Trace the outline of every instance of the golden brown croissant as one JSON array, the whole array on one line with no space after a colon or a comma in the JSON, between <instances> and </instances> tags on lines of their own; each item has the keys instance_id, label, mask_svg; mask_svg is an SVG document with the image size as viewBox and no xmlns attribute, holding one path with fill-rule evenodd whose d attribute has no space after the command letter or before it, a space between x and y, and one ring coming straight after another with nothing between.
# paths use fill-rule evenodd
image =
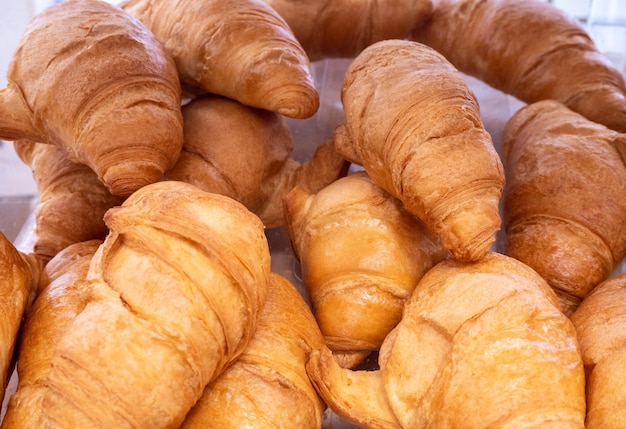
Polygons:
<instances>
[{"instance_id":1,"label":"golden brown croissant","mask_svg":"<svg viewBox=\"0 0 626 429\"><path fill-rule=\"evenodd\" d=\"M527 103L550 99L561 101L573 110L594 121L621 132L626 132L626 89L622 74L598 49L579 21L559 8L544 1L511 0L438 0L429 23L416 29L413 38L439 51L459 70L482 80L493 87L514 96Z\"/></svg>"},{"instance_id":2,"label":"golden brown croissant","mask_svg":"<svg viewBox=\"0 0 626 429\"><path fill-rule=\"evenodd\" d=\"M270 254L261 221L238 202L226 197L202 191L192 185L180 182L164 181L145 186L128 198L121 206L110 209L105 216L105 222L111 231L94 256L87 276L93 297L65 330L64 335L57 340L47 379L38 426L108 428L146 427L177 428L210 382L243 352L256 327L267 292L270 269Z\"/></svg>"},{"instance_id":3,"label":"golden brown croissant","mask_svg":"<svg viewBox=\"0 0 626 429\"><path fill-rule=\"evenodd\" d=\"M547 280L560 297L563 311L569 315L591 288L608 277L626 255L626 201L623 194L626 189L626 167L616 147L616 141L626 141L626 136L592 122L556 101L545 100L522 108L510 120L505 127L503 139L503 162L506 166L507 182L503 197L504 232L506 236L503 252L529 265Z\"/></svg>"},{"instance_id":4,"label":"golden brown croissant","mask_svg":"<svg viewBox=\"0 0 626 429\"><path fill-rule=\"evenodd\" d=\"M99 239L75 243L69 245L55 255L46 265L39 278L38 293L32 305L27 311L19 343L17 364L18 380L17 390L9 400L5 417L0 427L5 429L37 428L42 406L41 402L46 390L46 381L50 368L56 342L61 338L72 321L83 309L90 299L90 288L85 280L92 257L101 243Z\"/></svg>"},{"instance_id":5,"label":"golden brown croissant","mask_svg":"<svg viewBox=\"0 0 626 429\"><path fill-rule=\"evenodd\" d=\"M341 95L346 117L345 127L341 125L335 134L337 150L350 161L363 166L375 183L403 202L408 211L421 219L440 237L442 245L452 257L464 260L475 260L481 258L495 241L495 233L501 228L498 207L504 180L502 165L489 135L482 124L477 100L461 76L445 58L430 48L412 41L390 40L376 43L364 50L349 67L344 78Z\"/></svg>"},{"instance_id":6,"label":"golden brown croissant","mask_svg":"<svg viewBox=\"0 0 626 429\"><path fill-rule=\"evenodd\" d=\"M433 0L361 0L357 1L345 0L324 1L314 0L303 1L295 0L264 0L285 19L312 61L330 57L355 57L366 47L378 41L389 39L404 39L409 37L414 29L423 25L431 15L433 8Z\"/></svg>"},{"instance_id":7,"label":"golden brown croissant","mask_svg":"<svg viewBox=\"0 0 626 429\"><path fill-rule=\"evenodd\" d=\"M367 174L361 171L340 179L314 194L296 186L285 198L286 225L295 255L300 261L303 283L326 343L342 366L351 367L366 355L377 350L388 333L400 320L404 303L423 274L446 256L437 239L420 220L408 213L399 201L373 183Z\"/></svg>"},{"instance_id":8,"label":"golden brown croissant","mask_svg":"<svg viewBox=\"0 0 626 429\"><path fill-rule=\"evenodd\" d=\"M626 273L610 278L597 285L583 300L571 317L577 332L587 376L587 406L586 429L617 429L623 427L626 417L626 392L623 387L626 374L626 368L624 364L626 357Z\"/></svg>"},{"instance_id":9,"label":"golden brown croissant","mask_svg":"<svg viewBox=\"0 0 626 429\"><path fill-rule=\"evenodd\" d=\"M308 161L301 163L291 157L293 146L292 135L285 117L272 112L247 106L228 98L206 94L195 99L183 106L184 130L184 146L178 161L172 169L165 175L166 179L183 181L193 184L206 191L228 196L244 204L248 209L257 214L268 228L282 226L284 222L282 201L285 194L297 184L315 192L341 176L347 163L335 150L330 140L322 143Z\"/></svg>"},{"instance_id":10,"label":"golden brown croissant","mask_svg":"<svg viewBox=\"0 0 626 429\"><path fill-rule=\"evenodd\" d=\"M274 10L261 0L184 0L172 1L150 0L126 0L119 6L145 23L153 32L175 59L182 83L193 93L195 88L202 91L225 96L239 101L244 104L276 112L290 117L305 118L312 116L319 108L319 96L312 78L309 59L284 19Z\"/></svg>"},{"instance_id":11,"label":"golden brown croissant","mask_svg":"<svg viewBox=\"0 0 626 429\"><path fill-rule=\"evenodd\" d=\"M104 239L108 231L103 219L106 210L122 203L123 197L112 195L89 167L70 161L62 148L52 145L20 139L14 142L16 152L22 161L31 168L38 192L38 200L35 209L35 238L33 252L45 263L68 245L93 239Z\"/></svg>"},{"instance_id":12,"label":"golden brown croissant","mask_svg":"<svg viewBox=\"0 0 626 429\"><path fill-rule=\"evenodd\" d=\"M402 319L382 345L379 357L380 369L375 371L353 371L339 367L328 349L313 351L307 367L311 379L325 401L336 413L366 428L491 428L495 427L526 428L551 427L584 429L585 411L585 380L582 360L574 328L570 320L559 310L556 295L538 274L517 260L497 253L489 253L478 262L467 262L449 259L438 264L424 275L405 307Z\"/></svg>"},{"instance_id":13,"label":"golden brown croissant","mask_svg":"<svg viewBox=\"0 0 626 429\"><path fill-rule=\"evenodd\" d=\"M280 275L272 272L267 298L255 333L247 347L239 358L205 389L203 396L190 412L181 428L185 429L215 427L222 429L247 427L275 429L308 428L313 429L322 427L322 416L325 406L309 380L305 367L310 351L323 346L323 338L311 311L294 285Z\"/></svg>"},{"instance_id":14,"label":"golden brown croissant","mask_svg":"<svg viewBox=\"0 0 626 429\"><path fill-rule=\"evenodd\" d=\"M13 368L15 347L23 316L34 296L41 267L34 258L18 250L8 239L5 235L0 232L0 331L1 335L0 352L0 402L2 402Z\"/></svg>"},{"instance_id":15,"label":"golden brown croissant","mask_svg":"<svg viewBox=\"0 0 626 429\"><path fill-rule=\"evenodd\" d=\"M0 91L0 138L12 140L22 138L63 147L71 161L88 165L113 194L125 196L144 185L159 180L165 171L173 165L182 147L181 89L174 63L160 44L145 26L118 8L103 1L75 0L63 2L46 9L30 21L9 66L7 87Z\"/></svg>"}]
</instances>

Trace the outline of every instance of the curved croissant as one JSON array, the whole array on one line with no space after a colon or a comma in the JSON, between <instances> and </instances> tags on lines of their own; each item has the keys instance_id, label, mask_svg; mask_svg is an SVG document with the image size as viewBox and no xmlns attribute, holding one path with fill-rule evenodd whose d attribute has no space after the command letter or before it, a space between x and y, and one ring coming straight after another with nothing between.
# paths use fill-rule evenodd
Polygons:
<instances>
[{"instance_id":1,"label":"curved croissant","mask_svg":"<svg viewBox=\"0 0 626 429\"><path fill-rule=\"evenodd\" d=\"M43 269L39 278L38 293L32 305L27 311L19 342L17 363L18 379L17 389L8 402L6 414L0 426L3 429L37 428L42 406L41 402L46 391L46 380L51 368L52 359L56 343L63 335L73 320L83 309L90 299L90 289L85 281L91 260L101 243L100 239L70 244L52 257Z\"/></svg>"},{"instance_id":2,"label":"curved croissant","mask_svg":"<svg viewBox=\"0 0 626 429\"><path fill-rule=\"evenodd\" d=\"M597 285L583 300L571 317L578 336L587 375L587 410L586 429L607 428L620 428L626 418L626 393L623 388L623 381L626 376L624 362L626 355L626 273L610 278Z\"/></svg>"},{"instance_id":3,"label":"curved croissant","mask_svg":"<svg viewBox=\"0 0 626 429\"><path fill-rule=\"evenodd\" d=\"M437 239L420 220L408 213L400 202L374 184L365 172L357 172L338 180L316 193L296 187L285 197L286 225L294 252L300 263L304 287L311 300L315 316L328 346L342 366L351 367L370 352L377 351L388 333L400 320L404 303L423 274L446 256Z\"/></svg>"},{"instance_id":4,"label":"curved croissant","mask_svg":"<svg viewBox=\"0 0 626 429\"><path fill-rule=\"evenodd\" d=\"M228 196L240 202L261 218L267 228L282 226L284 222L282 201L285 194L297 184L313 191L319 190L343 174L346 162L335 150L330 140L322 143L308 161L301 163L292 158L293 139L285 117L269 111L250 107L231 99L213 95L205 95L192 100L182 108L184 121L184 143L182 152L176 164L164 177L170 180L178 180L193 184L206 191Z\"/></svg>"},{"instance_id":5,"label":"curved croissant","mask_svg":"<svg viewBox=\"0 0 626 429\"><path fill-rule=\"evenodd\" d=\"M335 133L337 150L350 161L363 166L375 183L395 197L401 200L408 211L423 220L440 238L442 245L454 259L476 260L482 257L495 241L495 233L500 229L499 201L504 183L504 175L501 163L490 136L482 124L477 100L460 75L446 59L432 49L416 42L396 40L377 42L364 50L349 67L344 78L341 95L347 122Z\"/></svg>"},{"instance_id":6,"label":"curved croissant","mask_svg":"<svg viewBox=\"0 0 626 429\"><path fill-rule=\"evenodd\" d=\"M30 21L9 66L7 87L0 91L0 138L11 140L22 138L63 147L71 161L88 165L113 194L126 196L142 186L159 180L164 172L174 164L182 146L181 88L173 61L146 27L116 7L103 1L80 0L63 2L46 9Z\"/></svg>"},{"instance_id":7,"label":"curved croissant","mask_svg":"<svg viewBox=\"0 0 626 429\"><path fill-rule=\"evenodd\" d=\"M443 54L460 71L475 76L495 88L512 95L527 103L548 99L558 100L585 117L620 132L626 132L626 88L623 75L598 49L579 21L552 4L542 1L511 0L438 0L428 24L416 28L413 39L432 47Z\"/></svg>"},{"instance_id":8,"label":"curved croissant","mask_svg":"<svg viewBox=\"0 0 626 429\"><path fill-rule=\"evenodd\" d=\"M34 232L35 238L33 252L45 263L68 245L94 239L104 239L108 231L103 219L105 211L122 203L123 197L112 195L89 167L70 161L63 149L49 144L37 143L21 139L14 142L15 151L22 161L31 168L38 192L38 200L35 209L35 218L36 228Z\"/></svg>"},{"instance_id":9,"label":"curved croissant","mask_svg":"<svg viewBox=\"0 0 626 429\"><path fill-rule=\"evenodd\" d=\"M311 116L319 109L319 96L312 78L309 59L284 19L274 10L261 0L186 0L172 1L150 0L127 0L121 3L120 7L146 24L175 59L181 81L190 92L206 92L225 96L250 106L261 108L294 118L306 118Z\"/></svg>"},{"instance_id":10,"label":"curved croissant","mask_svg":"<svg viewBox=\"0 0 626 429\"><path fill-rule=\"evenodd\" d=\"M307 368L314 384L327 404L338 414L366 428L410 428L443 427L481 428L500 427L531 428L554 426L583 429L585 412L585 380L582 360L574 328L570 320L559 310L557 297L544 280L531 269L515 259L496 253L488 253L478 262L465 262L451 259L441 262L426 273L407 302L402 319L381 345L379 360L380 369L375 371L351 371L339 367L328 350L313 351Z\"/></svg>"},{"instance_id":11,"label":"curved croissant","mask_svg":"<svg viewBox=\"0 0 626 429\"><path fill-rule=\"evenodd\" d=\"M179 427L187 413L200 397L205 387L242 353L255 330L267 292L270 269L270 253L261 221L239 203L229 198L205 192L191 185L180 182L163 181L143 187L118 207L110 209L104 217L111 232L94 256L87 276L93 297L71 323L56 344L42 400L42 410L38 428L53 423L67 428L86 427L100 428L123 427Z\"/></svg>"},{"instance_id":12,"label":"curved croissant","mask_svg":"<svg viewBox=\"0 0 626 429\"><path fill-rule=\"evenodd\" d=\"M188 415L181 429L216 427L221 429L250 427L272 429L285 428L318 429L322 427L322 416L325 406L309 380L305 367L310 351L323 345L323 338L311 311L294 285L281 275L271 273L268 294L257 328L247 347L239 358L206 388L202 397Z\"/></svg>"},{"instance_id":13,"label":"curved croissant","mask_svg":"<svg viewBox=\"0 0 626 429\"><path fill-rule=\"evenodd\" d=\"M14 361L14 353L22 318L36 291L38 277L41 267L34 259L18 250L4 234L0 233L0 357L0 401L4 399L5 391L12 372Z\"/></svg>"},{"instance_id":14,"label":"curved croissant","mask_svg":"<svg viewBox=\"0 0 626 429\"><path fill-rule=\"evenodd\" d=\"M596 285L607 278L626 255L626 201L623 197L626 189L626 166L616 146L619 142L626 143L626 136L589 120L556 101L546 100L523 107L511 118L504 129L503 142L503 162L506 167L507 183L503 195L503 213L505 238L503 252L529 265L545 278L558 294L564 312L570 315L586 294Z\"/></svg>"},{"instance_id":15,"label":"curved croissant","mask_svg":"<svg viewBox=\"0 0 626 429\"><path fill-rule=\"evenodd\" d=\"M415 28L424 25L433 10L433 0L361 0L357 1L347 0L310 0L306 1L292 0L264 0L285 19L309 57L313 62L324 58L341 57L349 58L357 56L365 47L382 40L407 38Z\"/></svg>"}]
</instances>

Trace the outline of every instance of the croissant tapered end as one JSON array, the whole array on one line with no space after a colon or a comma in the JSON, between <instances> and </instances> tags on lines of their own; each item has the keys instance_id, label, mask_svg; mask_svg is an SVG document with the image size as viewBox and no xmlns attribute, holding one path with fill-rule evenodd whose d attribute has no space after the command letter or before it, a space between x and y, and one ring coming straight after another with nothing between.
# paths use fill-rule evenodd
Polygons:
<instances>
[{"instance_id":1,"label":"croissant tapered end","mask_svg":"<svg viewBox=\"0 0 626 429\"><path fill-rule=\"evenodd\" d=\"M47 8L29 22L10 64L6 79L10 82L0 101L0 112L7 113L6 138L25 138L62 147L72 161L89 166L114 195L127 196L144 185L160 180L165 171L172 167L182 147L181 87L174 62L147 27L117 7L101 1L85 0L60 3Z\"/></svg>"},{"instance_id":2,"label":"croissant tapered end","mask_svg":"<svg viewBox=\"0 0 626 429\"><path fill-rule=\"evenodd\" d=\"M230 0L225 2L216 0L165 2L153 0L129 0L120 5L123 9L146 24L153 32L175 59L182 82L189 92L198 93L202 91L225 96L237 100L243 104L268 110L293 118L309 118L319 109L319 95L314 82L308 57L283 18L273 9L261 0Z\"/></svg>"}]
</instances>

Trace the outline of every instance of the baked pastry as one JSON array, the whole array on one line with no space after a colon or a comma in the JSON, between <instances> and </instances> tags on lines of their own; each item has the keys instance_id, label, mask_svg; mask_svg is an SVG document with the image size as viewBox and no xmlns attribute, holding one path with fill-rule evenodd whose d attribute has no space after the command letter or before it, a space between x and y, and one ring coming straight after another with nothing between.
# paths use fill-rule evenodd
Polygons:
<instances>
[{"instance_id":1,"label":"baked pastry","mask_svg":"<svg viewBox=\"0 0 626 429\"><path fill-rule=\"evenodd\" d=\"M15 151L22 161L31 168L38 192L38 198L35 210L35 224L33 253L45 263L68 245L94 239L103 240L109 231L103 220L104 213L110 208L121 204L124 198L112 194L89 167L70 161L62 147L20 139L14 142Z\"/></svg>"},{"instance_id":2,"label":"baked pastry","mask_svg":"<svg viewBox=\"0 0 626 429\"><path fill-rule=\"evenodd\" d=\"M406 211L401 202L373 183L365 171L359 171L338 180L314 194L296 186L285 198L286 226L295 257L299 260L304 288L311 301L314 313L326 343L342 366L353 367L372 351L377 351L388 333L400 320L404 303L424 273L447 255L432 232L417 218Z\"/></svg>"},{"instance_id":3,"label":"baked pastry","mask_svg":"<svg viewBox=\"0 0 626 429\"><path fill-rule=\"evenodd\" d=\"M503 162L506 168L507 183L503 196L503 213L505 238L503 252L529 265L547 280L560 297L563 311L569 316L586 294L596 285L607 278L626 255L626 201L623 197L626 186L626 166L616 146L620 142L626 142L626 136L595 123L576 113L557 101L545 100L522 108L507 122L503 137Z\"/></svg>"},{"instance_id":4,"label":"baked pastry","mask_svg":"<svg viewBox=\"0 0 626 429\"><path fill-rule=\"evenodd\" d=\"M598 285L586 296L571 317L573 324L576 329L587 376L587 406L586 429L621 428L626 420L626 392L623 388L623 382L626 376L626 273L609 278Z\"/></svg>"},{"instance_id":5,"label":"baked pastry","mask_svg":"<svg viewBox=\"0 0 626 429\"><path fill-rule=\"evenodd\" d=\"M53 144L63 148L71 161L89 166L114 195L126 196L145 185L157 181L175 163L182 146L181 87L174 62L147 27L117 7L104 1L90 0L63 1L45 9L29 22L9 65L6 87L0 91L0 138L7 140L23 138L36 142Z\"/></svg>"},{"instance_id":6,"label":"baked pastry","mask_svg":"<svg viewBox=\"0 0 626 429\"><path fill-rule=\"evenodd\" d=\"M584 428L585 408L585 378L582 360L573 323L560 311L555 293L537 273L517 260L497 253L489 253L479 261L467 262L450 259L441 262L424 275L405 306L402 319L384 341L379 354L379 371L353 371L339 367L328 349L313 351L307 367L310 376L320 395L335 412L349 421L368 428L413 428L436 427L488 428L497 427L534 428L540 427Z\"/></svg>"},{"instance_id":7,"label":"baked pastry","mask_svg":"<svg viewBox=\"0 0 626 429\"><path fill-rule=\"evenodd\" d=\"M183 182L163 181L143 187L132 195L120 206L110 209L104 217L110 232L94 256L87 277L92 297L56 342L43 396L39 426L107 428L118 427L180 427L187 413L200 397L205 387L244 351L255 329L266 297L270 270L270 253L260 220L239 203L227 197L208 193Z\"/></svg>"},{"instance_id":8,"label":"baked pastry","mask_svg":"<svg viewBox=\"0 0 626 429\"><path fill-rule=\"evenodd\" d=\"M337 151L350 161L363 167L376 184L403 202L408 211L422 220L439 236L442 245L451 257L462 260L476 260L485 255L495 241L495 234L500 228L499 202L504 182L503 168L490 136L481 122L478 102L460 74L441 54L420 43L402 40L389 40L370 45L349 66L342 85L341 95L346 121L335 134Z\"/></svg>"},{"instance_id":9,"label":"baked pastry","mask_svg":"<svg viewBox=\"0 0 626 429\"><path fill-rule=\"evenodd\" d=\"M184 143L182 152L176 164L164 177L169 180L178 180L193 184L206 191L228 196L240 202L261 218L268 229L284 225L283 206L284 195L297 184L315 192L344 174L348 163L335 150L330 140L320 144L311 158L304 162L299 162L291 157L294 146L292 135L285 117L272 112L247 106L228 98L212 95L205 95L194 99L182 107L184 122Z\"/></svg>"},{"instance_id":10,"label":"baked pastry","mask_svg":"<svg viewBox=\"0 0 626 429\"><path fill-rule=\"evenodd\" d=\"M42 400L47 388L46 384L47 376L51 369L51 363L56 343L64 334L70 324L90 300L90 285L85 281L91 260L101 243L100 239L70 244L60 251L46 264L39 277L36 299L26 313L19 341L17 362L18 382L16 391L9 399L5 416L0 426L3 429L21 429L38 427L42 408Z\"/></svg>"},{"instance_id":11,"label":"baked pastry","mask_svg":"<svg viewBox=\"0 0 626 429\"><path fill-rule=\"evenodd\" d=\"M573 110L591 120L620 132L626 132L626 87L623 75L606 56L599 51L583 24L560 8L545 1L509 0L438 0L429 21L425 25L415 28L413 39L432 47L441 53L460 71L479 78L491 86L530 104L542 100L553 99L561 102Z\"/></svg>"},{"instance_id":12,"label":"baked pastry","mask_svg":"<svg viewBox=\"0 0 626 429\"><path fill-rule=\"evenodd\" d=\"M281 275L271 273L268 294L257 328L250 342L239 358L205 389L204 394L187 416L181 428L187 429L213 427L237 429L247 427L274 429L283 428L318 429L322 427L322 417L325 407L309 379L305 367L310 351L323 345L323 338L311 311L294 285Z\"/></svg>"}]
</instances>

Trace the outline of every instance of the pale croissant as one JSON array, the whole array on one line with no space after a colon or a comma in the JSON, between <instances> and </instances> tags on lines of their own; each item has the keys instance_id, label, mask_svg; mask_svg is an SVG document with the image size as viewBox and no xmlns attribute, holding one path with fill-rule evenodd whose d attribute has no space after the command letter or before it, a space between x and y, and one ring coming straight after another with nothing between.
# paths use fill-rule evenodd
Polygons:
<instances>
[{"instance_id":1,"label":"pale croissant","mask_svg":"<svg viewBox=\"0 0 626 429\"><path fill-rule=\"evenodd\" d=\"M286 226L295 255L300 263L303 283L326 343L342 366L352 367L372 351L377 351L388 333L400 320L404 303L425 272L447 256L436 238L420 220L406 211L401 202L374 184L366 173L361 171L340 179L314 194L296 186L285 198Z\"/></svg>"},{"instance_id":2,"label":"pale croissant","mask_svg":"<svg viewBox=\"0 0 626 429\"><path fill-rule=\"evenodd\" d=\"M312 116L319 107L319 95L312 77L309 59L286 22L277 12L261 0L126 0L119 6L147 25L175 59L180 78L188 93L195 94L206 92L221 95L237 100L244 104L276 112L289 117L304 118Z\"/></svg>"},{"instance_id":3,"label":"pale croissant","mask_svg":"<svg viewBox=\"0 0 626 429\"><path fill-rule=\"evenodd\" d=\"M626 392L623 387L623 383L626 378L626 368L624 364L626 357L626 274L621 274L610 278L597 285L583 300L571 317L577 332L587 376L587 408L586 429L620 429L626 420Z\"/></svg>"},{"instance_id":4,"label":"pale croissant","mask_svg":"<svg viewBox=\"0 0 626 429\"><path fill-rule=\"evenodd\" d=\"M507 122L503 137L503 162L506 166L507 183L503 196L503 212L505 237L503 252L529 265L547 280L560 297L563 311L569 315L592 288L609 276L626 255L626 201L623 194L626 189L626 166L616 145L626 143L626 136L589 120L556 101L544 100L522 108Z\"/></svg>"},{"instance_id":5,"label":"pale croissant","mask_svg":"<svg viewBox=\"0 0 626 429\"><path fill-rule=\"evenodd\" d=\"M322 427L322 418L325 407L309 379L305 367L310 351L323 346L323 338L310 309L294 285L281 275L272 272L266 301L255 333L242 355L214 381L208 385L202 397L188 415L181 429L216 427L223 429L237 429L247 427L274 429L318 429Z\"/></svg>"},{"instance_id":6,"label":"pale croissant","mask_svg":"<svg viewBox=\"0 0 626 429\"><path fill-rule=\"evenodd\" d=\"M29 22L9 65L6 88L0 91L0 138L14 140L22 138L63 147L71 161L88 165L113 194L126 196L145 185L157 181L175 163L182 146L181 89L174 62L147 27L118 8L103 1L87 0L75 0L62 2L47 8Z\"/></svg>"},{"instance_id":7,"label":"pale croissant","mask_svg":"<svg viewBox=\"0 0 626 429\"><path fill-rule=\"evenodd\" d=\"M479 105L476 98L456 69L441 55L427 46L412 41L390 40L371 45L360 54L349 67L344 78L341 94L345 115L345 126L340 126L335 134L337 150L350 161L362 165L375 183L395 197L401 200L408 211L422 220L440 237L441 243L453 258L464 260L476 260L485 255L495 241L495 234L500 228L499 202L504 182L503 168L490 136L481 122Z\"/></svg>"},{"instance_id":8,"label":"pale croissant","mask_svg":"<svg viewBox=\"0 0 626 429\"><path fill-rule=\"evenodd\" d=\"M90 300L90 288L85 280L91 260L101 243L100 239L70 244L55 255L45 266L38 279L38 293L33 303L26 313L19 341L17 360L18 383L17 389L8 402L6 413L0 428L5 429L24 429L37 427L42 408L42 400L46 391L46 380L51 368L52 359L56 343L64 334L70 324Z\"/></svg>"},{"instance_id":9,"label":"pale croissant","mask_svg":"<svg viewBox=\"0 0 626 429\"><path fill-rule=\"evenodd\" d=\"M21 252L4 234L0 232L0 347L0 403L4 399L5 391L14 367L14 354L19 331L24 313L27 309L35 295L39 273L42 267L35 258Z\"/></svg>"},{"instance_id":10,"label":"pale croissant","mask_svg":"<svg viewBox=\"0 0 626 429\"><path fill-rule=\"evenodd\" d=\"M91 169L84 165L75 163L69 160L64 150L54 145L33 142L21 139L14 142L15 151L22 161L31 168L38 192L38 198L35 210L35 223L33 252L45 263L68 245L94 239L104 239L108 231L103 219L105 211L122 203L123 197L112 195Z\"/></svg>"},{"instance_id":11,"label":"pale croissant","mask_svg":"<svg viewBox=\"0 0 626 429\"><path fill-rule=\"evenodd\" d=\"M142 187L118 207L110 209L104 217L110 232L94 256L87 276L93 296L56 342L44 392L38 428L53 424L57 427L124 428L129 427L178 428L191 408L201 396L205 387L242 353L256 328L267 292L270 269L270 252L261 221L238 202L226 197L205 192L192 185L179 182L164 181Z\"/></svg>"},{"instance_id":12,"label":"pale croissant","mask_svg":"<svg viewBox=\"0 0 626 429\"><path fill-rule=\"evenodd\" d=\"M196 98L183 106L184 130L184 143L182 152L175 166L165 175L166 179L183 181L193 184L206 191L228 196L240 202L261 218L268 229L284 225L283 200L286 193L296 185L302 186L314 192L329 184L344 174L347 164L343 157L338 154L330 141L325 141L318 146L311 158L303 162L296 161L292 156L294 141L286 118L276 113L244 105L234 100L214 95L207 95Z\"/></svg>"},{"instance_id":13,"label":"pale croissant","mask_svg":"<svg viewBox=\"0 0 626 429\"><path fill-rule=\"evenodd\" d=\"M364 428L490 428L499 427L522 428L552 427L584 429L585 407L585 375L575 330L570 320L559 310L556 295L544 280L529 267L514 259L497 253L489 253L478 262L465 262L451 259L441 262L425 274L405 306L403 318L382 344L379 357L380 370L354 371L340 368L328 350L313 351L308 366L309 374L322 397L337 414Z\"/></svg>"}]
</instances>

